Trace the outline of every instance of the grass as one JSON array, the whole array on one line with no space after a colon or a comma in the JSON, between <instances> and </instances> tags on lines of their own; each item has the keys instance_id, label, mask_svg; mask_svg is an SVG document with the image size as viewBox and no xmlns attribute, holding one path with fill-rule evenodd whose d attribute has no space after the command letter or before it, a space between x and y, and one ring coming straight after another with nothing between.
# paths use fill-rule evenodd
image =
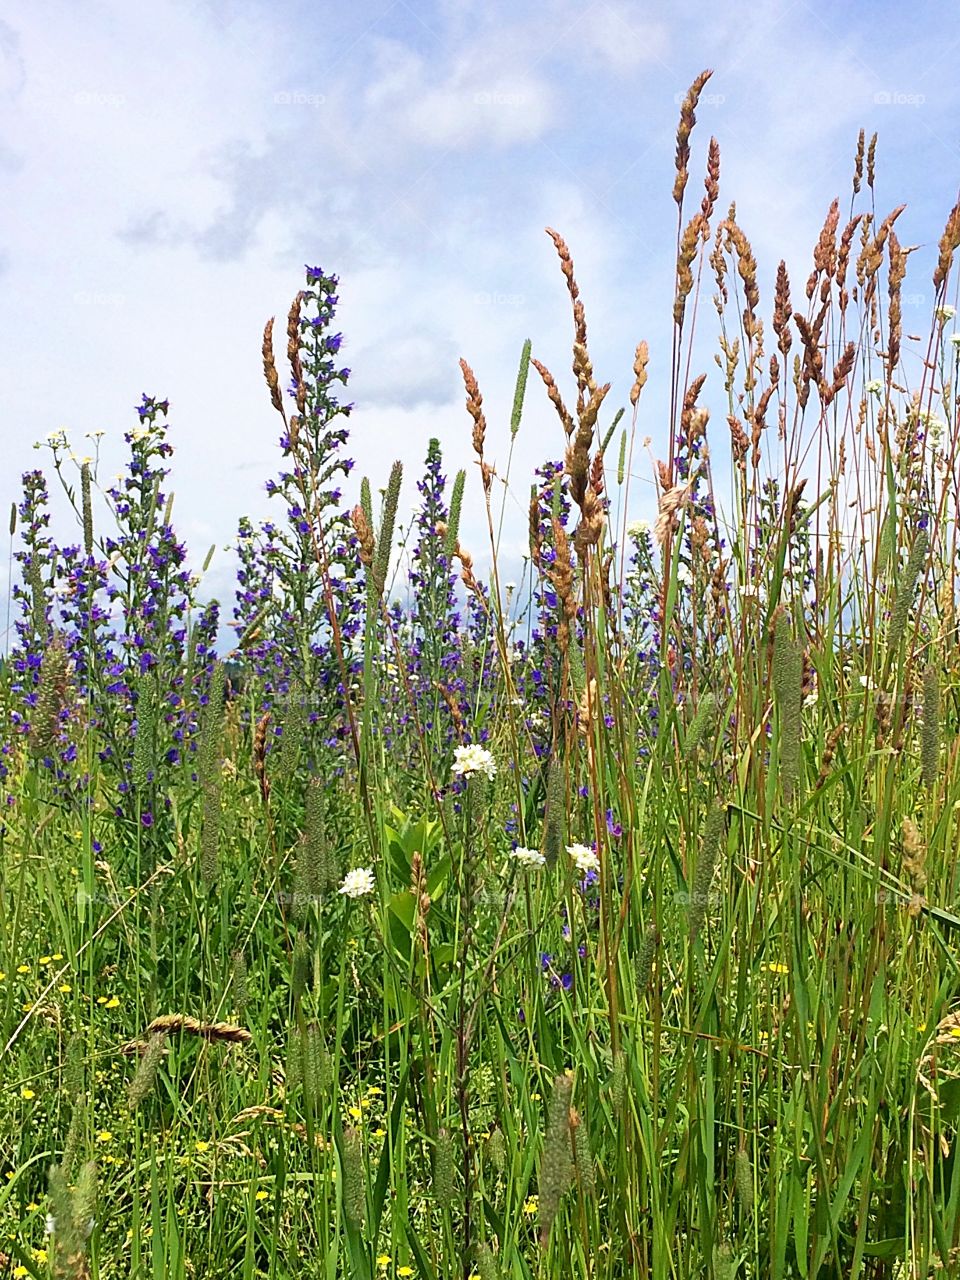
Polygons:
<instances>
[{"instance_id":1,"label":"grass","mask_svg":"<svg viewBox=\"0 0 960 1280\"><path fill-rule=\"evenodd\" d=\"M573 311L575 401L525 346L509 432L518 436L532 367L559 415L558 455L539 469L530 494L529 552L516 585L497 556L511 474L493 471L479 379L462 363L477 474L445 488L438 443L430 442L415 525L398 556L399 464L376 513L367 481L348 519L341 514L347 435L330 335L336 279L311 270L287 317L291 410L285 409L269 323L263 369L283 426L278 522L240 525L236 647L226 662L213 649L219 609L199 604L163 491L167 404L144 396L124 484L100 490L95 459L79 464L82 547L55 546L45 524L46 480L30 472L19 511L18 641L0 676L3 812L0 851L0 1255L9 1275L172 1277L596 1277L913 1277L960 1274L960 971L957 561L957 357L946 300L960 220L954 209L942 235L922 384L907 386L899 301L907 254L873 204L873 143L859 142L849 220L830 209L800 304L781 265L768 330L749 241L732 214L716 221L720 152L711 140L703 204L686 217L691 138L703 73L682 105L674 191L678 220L671 420L653 530L628 519L648 352L640 343L625 426L593 371L570 247L551 230ZM719 318L720 375L692 376L701 289L712 274ZM489 582L459 537L462 502L482 502L490 540ZM65 440L51 440L54 467L74 501Z\"/></svg>"}]
</instances>

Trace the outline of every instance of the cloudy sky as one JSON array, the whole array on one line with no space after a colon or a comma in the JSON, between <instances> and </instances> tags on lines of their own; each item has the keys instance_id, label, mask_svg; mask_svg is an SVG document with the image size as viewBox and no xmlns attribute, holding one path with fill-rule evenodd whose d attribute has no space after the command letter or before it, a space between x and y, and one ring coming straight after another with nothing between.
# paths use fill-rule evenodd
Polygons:
<instances>
[{"instance_id":1,"label":"cloudy sky","mask_svg":"<svg viewBox=\"0 0 960 1280\"><path fill-rule=\"evenodd\" d=\"M339 275L345 362L351 366L352 454L377 487L395 456L405 461L407 510L430 435L441 437L448 474L471 461L458 358L471 362L485 397L490 458L505 462L513 382L524 338L568 390L571 326L568 302L546 226L562 231L575 257L598 379L612 382L609 413L627 402L634 348L640 337L651 342L650 379L638 429L663 457L676 211L670 197L678 101L701 68L715 69L699 108L691 168L698 186L710 134L721 142L721 209L733 199L760 264L763 314L778 259L785 257L798 288L810 269L810 252L832 197L847 211L857 130L879 131L877 205L881 214L905 200L900 241L917 245L904 293L926 327L931 305L929 264L960 179L960 93L954 73L960 34L944 23L941 6L736 0L724 6L579 0L355 0L349 5L253 0L51 0L35 5L11 2L0 25L0 309L0 432L3 509L18 495L19 474L49 459L32 444L63 427L79 455L89 450L84 433L103 430L101 480L106 484L123 463L122 433L137 423L133 407L143 391L170 399L175 524L199 565L211 544L229 544L241 513L258 520L273 512L262 485L279 468L278 425L262 380L258 355L265 318L284 314L309 262ZM534 465L561 452L561 428L533 375L508 498L507 550L518 555L525 541L523 507ZM233 561L224 549L215 554L206 586L229 607ZM471 468L465 539L481 539L479 474ZM636 515L649 514L650 461L637 458ZM724 416L715 368L702 400ZM77 540L59 513L55 537Z\"/></svg>"}]
</instances>

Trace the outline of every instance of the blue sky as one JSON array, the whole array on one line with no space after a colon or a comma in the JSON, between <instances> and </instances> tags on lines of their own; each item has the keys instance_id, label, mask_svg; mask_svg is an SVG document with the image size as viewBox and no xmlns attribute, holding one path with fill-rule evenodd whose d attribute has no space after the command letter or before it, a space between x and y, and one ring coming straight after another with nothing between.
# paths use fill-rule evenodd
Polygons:
<instances>
[{"instance_id":1,"label":"blue sky","mask_svg":"<svg viewBox=\"0 0 960 1280\"><path fill-rule=\"evenodd\" d=\"M935 245L960 183L960 95L954 75L960 38L937 5L738 3L717 6L506 0L275 5L264 0L158 0L148 7L110 0L6 6L0 28L0 310L0 419L5 505L18 496L19 473L48 460L31 445L62 426L81 455L86 432L104 430L102 481L118 471L141 391L170 398L176 526L199 565L210 545L230 542L239 516L272 513L262 483L279 468L278 427L259 370L263 321L285 313L308 261L340 276L339 324L351 377L354 472L382 485L393 457L404 459L408 510L429 436L441 437L448 474L472 462L458 357L470 361L485 397L490 458L505 461L513 382L523 339L569 388L570 310L546 225L563 233L575 258L598 379L611 381L610 412L626 402L636 341L651 343L650 379L637 430L664 456L676 209L670 198L678 101L701 68L713 67L693 138L691 199L711 133L721 142L721 210L733 199L760 264L762 314L769 316L772 275L783 256L799 294L830 199L848 209L857 130L878 131L878 213L906 200L899 239L920 249L910 257L904 327L928 330ZM534 375L516 454L506 552L522 553L531 470L562 451L561 428ZM722 426L725 400L713 357L708 287L702 332L706 403ZM205 589L229 607L233 561L222 549L214 557ZM465 536L482 560L479 474L471 467ZM652 484L648 457L637 456L636 515L649 514Z\"/></svg>"}]
</instances>

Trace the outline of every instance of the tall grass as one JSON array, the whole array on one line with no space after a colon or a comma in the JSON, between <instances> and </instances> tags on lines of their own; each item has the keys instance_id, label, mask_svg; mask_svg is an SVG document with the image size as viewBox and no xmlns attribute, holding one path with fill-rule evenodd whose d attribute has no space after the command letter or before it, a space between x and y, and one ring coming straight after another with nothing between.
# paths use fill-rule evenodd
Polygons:
<instances>
[{"instance_id":1,"label":"tall grass","mask_svg":"<svg viewBox=\"0 0 960 1280\"><path fill-rule=\"evenodd\" d=\"M344 511L346 412L336 398L335 278L312 268L288 315L289 413L268 323L261 353L272 404L283 417L277 522L240 522L235 648L225 662L212 649L219 606L200 606L163 492L167 403L143 397L127 481L102 495L117 536L103 534L93 513L96 460L81 465L82 547L56 547L47 531L45 477L29 473L19 514L18 643L4 665L0 893L0 1250L11 1275L349 1277L920 1277L960 1266L960 1057L957 538L960 457L950 283L960 207L949 215L934 276L935 308L917 387L907 383L900 303L907 253L873 203L874 142L859 138L848 221L832 204L801 291L780 263L768 328L753 253L733 208L719 219L720 146L710 140L703 199L689 216L691 142L703 72L682 104L673 194L678 209L670 417L653 528L630 520L650 351L638 344L628 414L614 413L590 358L585 311L569 245L550 230L574 318L571 389L525 346L508 433L521 432L531 365L560 419L556 448L529 490L529 550L520 584L506 583L499 550L512 474L496 475L479 376L461 361L477 473L446 485L438 442L429 442L418 513L398 556L399 463L376 511L368 482ZM719 372L696 373L695 324L715 288ZM484 514L489 548L461 543L461 508L473 500ZM73 495L65 440L51 440L55 469ZM403 603L404 556L415 598Z\"/></svg>"}]
</instances>

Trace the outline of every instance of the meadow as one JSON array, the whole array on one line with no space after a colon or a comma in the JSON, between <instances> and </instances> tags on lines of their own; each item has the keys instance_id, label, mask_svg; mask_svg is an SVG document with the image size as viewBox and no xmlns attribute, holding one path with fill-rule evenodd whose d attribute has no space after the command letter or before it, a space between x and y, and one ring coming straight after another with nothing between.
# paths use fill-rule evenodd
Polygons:
<instances>
[{"instance_id":1,"label":"meadow","mask_svg":"<svg viewBox=\"0 0 960 1280\"><path fill-rule=\"evenodd\" d=\"M958 541L960 333L953 328L960 204L939 232L929 327L921 337L904 332L901 298L910 253L874 200L876 140L860 135L848 193L829 208L806 281L792 281L783 262L762 305L754 252L733 208L719 208L720 147L708 142L703 183L691 180L692 136L704 72L681 104L673 185L677 227L673 328L668 422L645 413L648 345L638 344L628 405L616 406L594 370L572 249L556 230L544 238L573 314L572 369L559 377L525 344L510 423L487 424L479 378L461 361L474 466L448 480L438 440L426 441L412 527L399 538L409 483L397 463L382 494L353 477L335 275L310 267L284 321L263 331L264 415L277 412L281 431L272 522L238 521L236 596L221 609L172 526L171 406L145 393L127 430L127 471L111 484L56 431L46 469L24 474L10 522L15 627L0 675L0 1276L554 1280L960 1276L960 884ZM560 421L533 477L502 467L533 395L547 396ZM501 544L516 492L530 515L522 571L506 582ZM658 498L650 525L631 517L649 456ZM48 485L64 487L77 521L54 538ZM482 513L488 545L462 545L463 511ZM710 363L698 366L702 327L711 327Z\"/></svg>"}]
</instances>

